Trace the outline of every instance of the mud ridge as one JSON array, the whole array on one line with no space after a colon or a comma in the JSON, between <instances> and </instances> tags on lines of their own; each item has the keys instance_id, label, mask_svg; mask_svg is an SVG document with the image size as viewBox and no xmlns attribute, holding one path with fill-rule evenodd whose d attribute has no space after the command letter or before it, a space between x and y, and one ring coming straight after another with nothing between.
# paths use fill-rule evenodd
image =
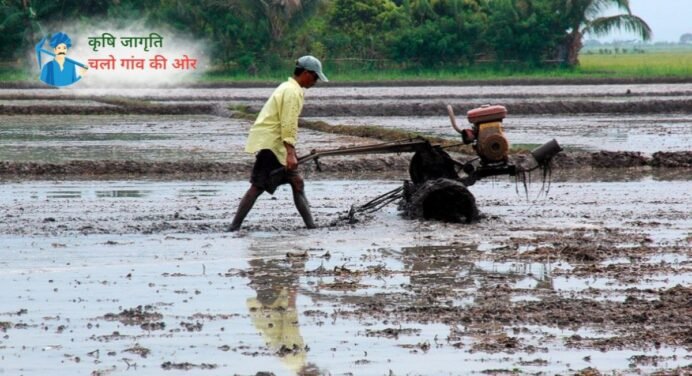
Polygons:
<instances>
[{"instance_id":1,"label":"mud ridge","mask_svg":"<svg viewBox=\"0 0 692 376\"><path fill-rule=\"evenodd\" d=\"M66 115L70 114L89 115L119 115L134 114L157 115L205 114L214 114L216 111L216 106L212 104L177 104L167 105L157 104L135 105L130 104L126 105L106 103L110 105L100 106L89 106L77 105L73 106L37 105L28 106L0 105L0 115Z\"/></svg>"},{"instance_id":2,"label":"mud ridge","mask_svg":"<svg viewBox=\"0 0 692 376\"><path fill-rule=\"evenodd\" d=\"M0 162L0 174L17 175L62 175L66 174L81 175L131 174L165 174L202 173L229 174L239 170L247 170L251 167L251 163L236 163L183 161L177 162L123 161L106 160L100 161L75 160L62 163L22 162Z\"/></svg>"},{"instance_id":3,"label":"mud ridge","mask_svg":"<svg viewBox=\"0 0 692 376\"><path fill-rule=\"evenodd\" d=\"M647 166L661 168L692 168L692 151L666 152L658 152L649 157L641 152L607 151L600 151L591 153L583 152L564 152L559 154L554 158L553 163L554 167L564 169L584 167L601 168L624 168L643 167Z\"/></svg>"},{"instance_id":4,"label":"mud ridge","mask_svg":"<svg viewBox=\"0 0 692 376\"><path fill-rule=\"evenodd\" d=\"M20 162L8 161L0 162L0 175L18 176L83 175L175 175L192 174L235 175L249 171L252 165L251 160L240 162L168 161L157 162L151 161L130 161L104 160L98 161L74 160L62 163L38 162ZM659 152L650 157L638 152L613 152L601 151L593 153L578 152L562 153L554 158L553 165L557 169L604 168L622 168L645 167L668 168L692 168L692 151L674 152ZM319 163L325 173L384 172L399 171L404 172L408 170L410 158L406 155L364 158L323 160ZM303 172L312 172L316 170L313 164L300 166Z\"/></svg>"},{"instance_id":5,"label":"mud ridge","mask_svg":"<svg viewBox=\"0 0 692 376\"><path fill-rule=\"evenodd\" d=\"M63 163L35 162L0 162L0 175L13 175L17 176L34 175L134 175L156 174L165 175L188 174L210 174L231 175L239 173L245 174L251 169L253 162L249 160L244 162L210 162L188 161L167 161L163 162L141 161L123 161L107 160L97 161L76 160ZM390 156L377 158L320 162L326 172L338 172L347 173L367 170L372 171L385 171L398 170L405 171L408 167L408 159L402 156ZM302 166L301 170L309 172L316 170L313 164Z\"/></svg>"},{"instance_id":6,"label":"mud ridge","mask_svg":"<svg viewBox=\"0 0 692 376\"><path fill-rule=\"evenodd\" d=\"M692 113L692 99L685 99L681 100L642 100L622 102L576 101L526 102L513 103L507 108L513 114L531 115L544 114L570 114L593 113L626 114L649 114ZM439 116L444 114L447 103L431 101L421 102L422 103L357 105L351 104L331 104L327 105L313 104L306 105L303 111L303 116L310 117L355 116ZM486 103L481 101L454 103L455 112L464 114L467 109L477 107ZM256 112L260 109L250 106L251 111Z\"/></svg>"},{"instance_id":7,"label":"mud ridge","mask_svg":"<svg viewBox=\"0 0 692 376\"><path fill-rule=\"evenodd\" d=\"M399 99L428 101L433 100L457 100L461 99L474 100L486 98L495 100L499 98L508 99L525 99L527 94L508 93L472 94L427 94L403 93L397 96L356 94L350 95L329 95L328 97L316 98L314 100L385 100ZM625 91L621 93L597 93L561 94L547 94L533 93L529 96L534 99L561 98L569 99L580 98L629 98L652 97L675 97L690 96L692 92L688 91L649 92L644 91ZM239 96L232 94L223 94L219 95L189 95L163 96L141 95L134 97L126 97L133 100L163 102L206 101L249 102L263 100L265 96ZM64 100L80 101L84 100L103 101L101 96L77 95L61 94L57 95L13 93L9 94L0 93L0 100L53 100L57 99Z\"/></svg>"}]
</instances>

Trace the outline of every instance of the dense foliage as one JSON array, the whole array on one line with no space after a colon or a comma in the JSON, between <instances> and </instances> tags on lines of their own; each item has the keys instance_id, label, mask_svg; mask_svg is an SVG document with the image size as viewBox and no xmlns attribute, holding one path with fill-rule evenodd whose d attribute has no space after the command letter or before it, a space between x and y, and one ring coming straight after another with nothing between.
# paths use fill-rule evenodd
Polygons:
<instances>
[{"instance_id":1,"label":"dense foliage","mask_svg":"<svg viewBox=\"0 0 692 376\"><path fill-rule=\"evenodd\" d=\"M136 21L152 26L163 25L207 41L214 66L222 70L244 70L251 73L263 69L272 70L299 54L312 53L336 65L383 66L410 68L444 66L466 66L483 63L539 66L548 63L578 64L574 51L581 49L581 38L585 32L604 33L619 27L639 32L644 40L650 36L650 30L642 20L631 14L628 0L200 0L193 2L181 0L92 0L70 1L38 0L0 0L0 60L17 59L45 33L42 25L78 22L116 21L123 24ZM597 17L609 4L620 8L624 14L614 17Z\"/></svg>"}]
</instances>

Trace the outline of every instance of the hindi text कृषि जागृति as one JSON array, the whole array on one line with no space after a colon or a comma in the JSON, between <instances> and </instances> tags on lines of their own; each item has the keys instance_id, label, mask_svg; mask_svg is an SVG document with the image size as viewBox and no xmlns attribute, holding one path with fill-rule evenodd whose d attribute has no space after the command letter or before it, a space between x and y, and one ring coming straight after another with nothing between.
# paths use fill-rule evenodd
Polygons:
<instances>
[{"instance_id":1,"label":"hindi text \u0915\u0943\u0937\u093f \u091c\u093e\u0917\u0943\u0924\u093f","mask_svg":"<svg viewBox=\"0 0 692 376\"><path fill-rule=\"evenodd\" d=\"M145 52L148 52L150 47L162 48L163 44L163 38L161 35L152 32L146 37L120 37L120 44L124 47L135 48L143 46ZM110 47L115 48L116 44L116 37L109 33L102 33L101 36L93 37L88 38L89 42L88 43L94 52L98 52L98 49L104 47Z\"/></svg>"}]
</instances>

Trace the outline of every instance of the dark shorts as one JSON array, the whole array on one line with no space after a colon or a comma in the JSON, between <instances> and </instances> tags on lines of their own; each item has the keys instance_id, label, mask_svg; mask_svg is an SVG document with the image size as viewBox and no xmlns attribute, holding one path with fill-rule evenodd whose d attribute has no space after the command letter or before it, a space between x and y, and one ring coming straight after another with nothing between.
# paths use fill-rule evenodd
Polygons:
<instances>
[{"instance_id":1,"label":"dark shorts","mask_svg":"<svg viewBox=\"0 0 692 376\"><path fill-rule=\"evenodd\" d=\"M298 175L298 171L287 171L284 165L280 163L273 152L267 149L263 149L256 154L256 160L252 170L250 183L266 191L271 194L273 194L278 186L289 183L293 177Z\"/></svg>"}]
</instances>

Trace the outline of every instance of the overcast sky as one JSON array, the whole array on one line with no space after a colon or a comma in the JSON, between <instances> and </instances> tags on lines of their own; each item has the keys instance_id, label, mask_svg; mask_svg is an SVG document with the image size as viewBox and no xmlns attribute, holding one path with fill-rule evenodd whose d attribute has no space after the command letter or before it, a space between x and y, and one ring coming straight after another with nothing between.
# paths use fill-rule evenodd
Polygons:
<instances>
[{"instance_id":1,"label":"overcast sky","mask_svg":"<svg viewBox=\"0 0 692 376\"><path fill-rule=\"evenodd\" d=\"M630 0L630 5L632 13L644 19L652 29L653 33L653 42L662 41L670 41L675 42L679 41L681 35L685 33L692 33L692 0ZM616 39L622 40L631 39L635 39L637 35L625 33L612 33L611 36L599 38L600 40L609 41Z\"/></svg>"}]
</instances>

